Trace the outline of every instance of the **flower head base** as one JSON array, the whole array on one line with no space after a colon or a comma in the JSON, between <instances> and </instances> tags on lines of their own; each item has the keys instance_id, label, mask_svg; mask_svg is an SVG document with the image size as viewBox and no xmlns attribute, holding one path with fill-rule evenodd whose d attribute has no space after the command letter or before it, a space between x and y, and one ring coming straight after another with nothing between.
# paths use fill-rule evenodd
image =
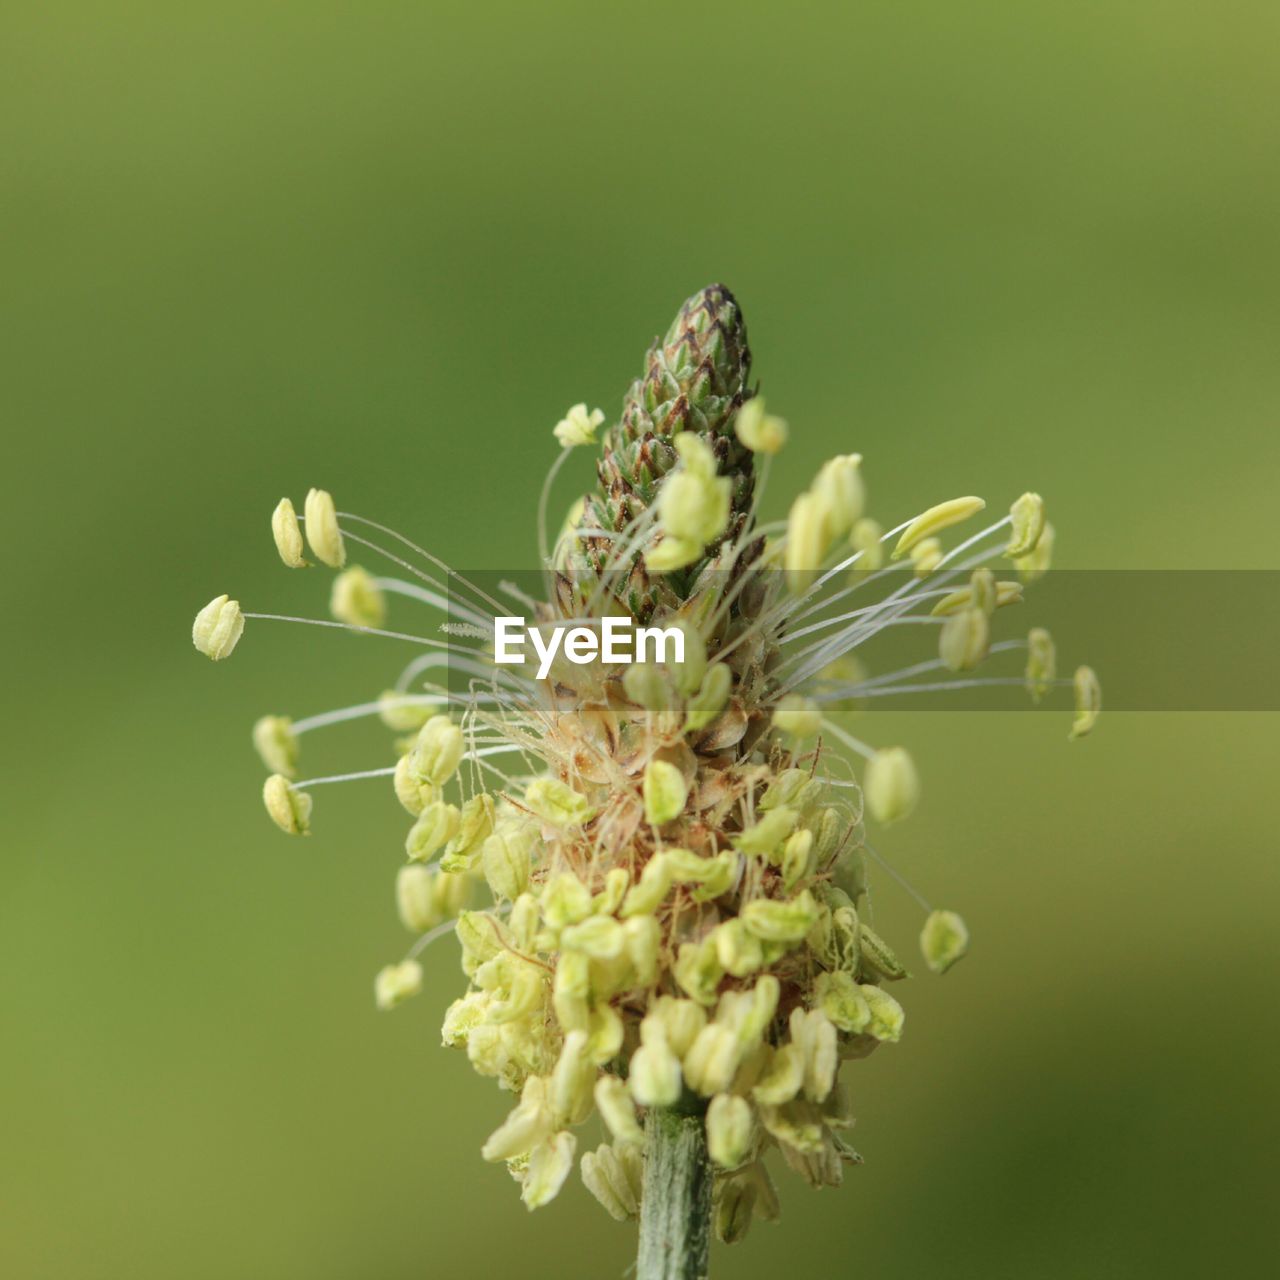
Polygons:
<instances>
[{"instance_id":1,"label":"flower head base","mask_svg":"<svg viewBox=\"0 0 1280 1280\"><path fill-rule=\"evenodd\" d=\"M852 1122L841 1067L901 1038L904 1008L886 987L908 976L901 959L872 926L866 894L867 827L903 821L920 801L920 778L905 748L868 746L840 724L841 707L883 694L987 682L973 673L1008 650L1025 651L1025 672L989 682L1023 684L1039 699L1060 686L1048 633L1033 631L1028 642L995 638L1023 583L998 581L986 561L1011 555L1023 581L1043 571L1052 537L1039 497L1025 494L1006 517L947 549L941 535L983 510L981 498L951 499L887 529L870 517L860 455L844 454L825 464L779 526L756 522L754 460L780 449L787 429L753 398L745 326L733 295L716 285L689 299L626 397L621 419L604 434L598 489L586 497L544 564L543 598L530 602L536 625L597 626L617 617L679 630L684 648L632 666L603 658L536 671L495 662L495 624L506 607L423 552L411 566L404 538L388 551L373 537L382 527L343 513L348 538L409 568L415 582L375 579L354 566L335 581L331 627L355 625L423 647L389 691L369 702L302 720L265 716L253 738L270 771L263 798L274 822L294 835L308 832L313 785L379 776L413 818L395 888L396 912L417 941L376 979L377 1006L389 1009L420 989L422 949L453 930L468 984L445 1014L441 1039L518 1100L482 1151L511 1170L530 1209L555 1197L576 1160L576 1129L598 1110L611 1141L581 1156L582 1180L610 1215L625 1220L641 1211L646 1109L674 1107L701 1117L716 1176L715 1224L723 1239L741 1239L754 1216L776 1217L779 1200L761 1159L773 1148L811 1186L835 1185L859 1158L842 1137ZM397 764L340 777L294 782L301 734L361 715L381 717L396 735ZM935 626L937 656L869 676L850 655L867 640ZM313 489L304 504L306 541L321 562L342 569L347 552L331 496ZM927 967L943 973L966 953L969 932L955 912L933 911L919 939ZM237 604L220 596L196 619L196 646L215 658L231 652L244 621ZM449 614L445 638L381 631L389 591ZM1095 675L1084 667L1076 675L1074 737L1092 729L1102 701ZM565 448L593 443L604 416L577 404L554 431ZM282 501L272 525L285 564L302 562L293 507ZM467 677L462 690L431 676L446 661ZM466 909L485 887L492 905ZM866 761L860 782L847 757Z\"/></svg>"}]
</instances>

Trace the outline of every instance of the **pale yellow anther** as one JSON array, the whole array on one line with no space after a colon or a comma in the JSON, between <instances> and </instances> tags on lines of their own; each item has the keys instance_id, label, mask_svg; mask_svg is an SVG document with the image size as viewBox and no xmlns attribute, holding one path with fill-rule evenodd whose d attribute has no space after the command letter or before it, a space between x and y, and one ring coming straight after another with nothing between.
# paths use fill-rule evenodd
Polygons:
<instances>
[{"instance_id":1,"label":"pale yellow anther","mask_svg":"<svg viewBox=\"0 0 1280 1280\"><path fill-rule=\"evenodd\" d=\"M592 1108L596 1069L587 1051L588 1037L584 1030L569 1031L565 1037L561 1052L549 1081L548 1100L555 1114L558 1124L578 1124L586 1119Z\"/></svg>"},{"instance_id":2,"label":"pale yellow anther","mask_svg":"<svg viewBox=\"0 0 1280 1280\"><path fill-rule=\"evenodd\" d=\"M534 1147L530 1154L522 1180L521 1199L530 1210L543 1207L557 1196L572 1170L576 1151L576 1137L568 1131L561 1131L549 1137Z\"/></svg>"},{"instance_id":3,"label":"pale yellow anther","mask_svg":"<svg viewBox=\"0 0 1280 1280\"><path fill-rule=\"evenodd\" d=\"M734 848L749 855L770 858L795 828L799 819L799 813L789 806L780 805L771 809L751 827L731 838Z\"/></svg>"},{"instance_id":4,"label":"pale yellow anther","mask_svg":"<svg viewBox=\"0 0 1280 1280\"><path fill-rule=\"evenodd\" d=\"M746 903L741 909L740 918L748 930L765 942L796 943L802 941L816 922L819 915L818 905L808 889L794 899L787 901L759 899Z\"/></svg>"},{"instance_id":5,"label":"pale yellow anther","mask_svg":"<svg viewBox=\"0 0 1280 1280\"><path fill-rule=\"evenodd\" d=\"M787 442L789 431L786 421L777 416L766 414L763 397L756 396L744 404L735 418L734 429L739 441L753 452L771 455L779 452Z\"/></svg>"},{"instance_id":6,"label":"pale yellow anther","mask_svg":"<svg viewBox=\"0 0 1280 1280\"><path fill-rule=\"evenodd\" d=\"M480 857L484 843L495 830L496 814L494 802L488 794L480 793L465 802L462 807L457 832L451 837L441 861L443 871L459 873L473 871Z\"/></svg>"},{"instance_id":7,"label":"pale yellow anther","mask_svg":"<svg viewBox=\"0 0 1280 1280\"><path fill-rule=\"evenodd\" d=\"M893 552L893 559L899 559L920 543L947 528L963 522L984 509L986 504L984 500L975 496L966 496L938 504L914 518L903 532Z\"/></svg>"},{"instance_id":8,"label":"pale yellow anther","mask_svg":"<svg viewBox=\"0 0 1280 1280\"><path fill-rule=\"evenodd\" d=\"M683 812L688 792L688 788L681 770L674 764L661 760L651 760L646 766L643 778L642 789L646 820L653 826L660 827L673 820Z\"/></svg>"},{"instance_id":9,"label":"pale yellow anther","mask_svg":"<svg viewBox=\"0 0 1280 1280\"><path fill-rule=\"evenodd\" d=\"M950 593L938 601L931 611L933 616L949 616L971 605L982 607L992 598L983 594L981 602L976 598L973 586L966 586ZM1006 581L995 581L993 602L996 609L1023 602L1023 586L1020 582ZM989 573L989 570L979 570L974 574L981 573Z\"/></svg>"},{"instance_id":10,"label":"pale yellow anther","mask_svg":"<svg viewBox=\"0 0 1280 1280\"><path fill-rule=\"evenodd\" d=\"M682 1059L686 1056L694 1041L707 1022L707 1013L705 1008L692 1000L666 995L655 998L651 1006L649 1016L657 1019L662 1023L668 1043L675 1054Z\"/></svg>"},{"instance_id":11,"label":"pale yellow anther","mask_svg":"<svg viewBox=\"0 0 1280 1280\"><path fill-rule=\"evenodd\" d=\"M1035 549L1027 555L1015 559L1014 564L1023 583L1031 583L1043 577L1051 568L1053 552L1056 536L1052 523L1046 522Z\"/></svg>"},{"instance_id":12,"label":"pale yellow anther","mask_svg":"<svg viewBox=\"0 0 1280 1280\"><path fill-rule=\"evenodd\" d=\"M765 963L761 940L748 929L741 919L734 918L722 922L714 931L717 959L726 972L735 977L744 977L761 969Z\"/></svg>"},{"instance_id":13,"label":"pale yellow anther","mask_svg":"<svg viewBox=\"0 0 1280 1280\"><path fill-rule=\"evenodd\" d=\"M231 655L243 632L244 618L238 601L232 600L225 594L214 599L197 613L192 632L193 643L198 651L216 662Z\"/></svg>"},{"instance_id":14,"label":"pale yellow anther","mask_svg":"<svg viewBox=\"0 0 1280 1280\"><path fill-rule=\"evenodd\" d=\"M426 807L438 798L437 788L419 772L415 754L411 752L398 760L393 777L394 790L399 801L408 812L415 816L420 815Z\"/></svg>"},{"instance_id":15,"label":"pale yellow anther","mask_svg":"<svg viewBox=\"0 0 1280 1280\"><path fill-rule=\"evenodd\" d=\"M299 752L298 739L292 728L292 720L285 716L266 715L258 719L253 727L252 736L254 747L267 768L290 779L295 778Z\"/></svg>"},{"instance_id":16,"label":"pale yellow anther","mask_svg":"<svg viewBox=\"0 0 1280 1280\"><path fill-rule=\"evenodd\" d=\"M627 893L619 913L623 918L653 914L670 891L672 881L671 872L664 854L656 854L644 867L640 879Z\"/></svg>"},{"instance_id":17,"label":"pale yellow anther","mask_svg":"<svg viewBox=\"0 0 1280 1280\"><path fill-rule=\"evenodd\" d=\"M639 1144L617 1144L611 1146L602 1144L596 1151L583 1153L580 1165L581 1178L586 1188L615 1220L624 1221L636 1218L639 1212L643 1179L643 1158Z\"/></svg>"},{"instance_id":18,"label":"pale yellow anther","mask_svg":"<svg viewBox=\"0 0 1280 1280\"><path fill-rule=\"evenodd\" d=\"M752 1090L752 1097L760 1104L774 1106L782 1105L794 1099L803 1085L805 1070L805 1056L800 1046L791 1041L778 1047L769 1055L767 1065Z\"/></svg>"},{"instance_id":19,"label":"pale yellow anther","mask_svg":"<svg viewBox=\"0 0 1280 1280\"><path fill-rule=\"evenodd\" d=\"M486 880L495 896L501 900L513 901L529 888L532 866L532 848L535 835L528 827L512 823L501 825L483 841L481 849L481 864Z\"/></svg>"},{"instance_id":20,"label":"pale yellow anther","mask_svg":"<svg viewBox=\"0 0 1280 1280\"><path fill-rule=\"evenodd\" d=\"M656 573L665 573L686 567L699 559L703 551L703 545L695 540L683 539L672 536L664 536L661 541L647 548L644 553L645 566L650 571Z\"/></svg>"},{"instance_id":21,"label":"pale yellow anther","mask_svg":"<svg viewBox=\"0 0 1280 1280\"><path fill-rule=\"evenodd\" d=\"M823 465L811 488L821 504L825 516L828 539L842 538L851 531L862 515L865 502L865 487L861 472L861 454L836 456Z\"/></svg>"},{"instance_id":22,"label":"pale yellow anther","mask_svg":"<svg viewBox=\"0 0 1280 1280\"><path fill-rule=\"evenodd\" d=\"M940 630L939 641L939 656L945 667L954 672L969 671L978 666L988 654L990 639L990 626L987 613L976 605L970 605L947 618Z\"/></svg>"},{"instance_id":23,"label":"pale yellow anther","mask_svg":"<svg viewBox=\"0 0 1280 1280\"><path fill-rule=\"evenodd\" d=\"M789 1026L792 1041L803 1058L804 1066L802 1089L805 1097L811 1102L821 1102L829 1095L834 1085L838 1062L836 1027L821 1010L805 1010L797 1006L790 1015Z\"/></svg>"},{"instance_id":24,"label":"pale yellow anther","mask_svg":"<svg viewBox=\"0 0 1280 1280\"><path fill-rule=\"evenodd\" d=\"M685 1080L690 1088L706 1097L722 1092L730 1088L742 1060L743 1048L733 1028L714 1021L707 1024L698 1034L684 1059L683 1067Z\"/></svg>"},{"instance_id":25,"label":"pale yellow anther","mask_svg":"<svg viewBox=\"0 0 1280 1280\"><path fill-rule=\"evenodd\" d=\"M308 793L299 790L281 774L273 774L266 780L263 790L263 801L269 815L279 828L290 835L309 835L312 798Z\"/></svg>"},{"instance_id":26,"label":"pale yellow anther","mask_svg":"<svg viewBox=\"0 0 1280 1280\"><path fill-rule=\"evenodd\" d=\"M552 876L544 885L540 898L543 919L550 929L559 930L583 920L592 912L593 902L591 893L575 874L565 871Z\"/></svg>"},{"instance_id":27,"label":"pale yellow anther","mask_svg":"<svg viewBox=\"0 0 1280 1280\"><path fill-rule=\"evenodd\" d=\"M814 833L806 828L793 833L784 844L780 864L784 888L789 892L802 880L814 871Z\"/></svg>"},{"instance_id":28,"label":"pale yellow anther","mask_svg":"<svg viewBox=\"0 0 1280 1280\"><path fill-rule=\"evenodd\" d=\"M876 520L864 518L856 522L851 532L849 541L852 550L860 554L854 566L856 570L869 572L881 569L885 558L885 548L882 540L884 532L882 527Z\"/></svg>"},{"instance_id":29,"label":"pale yellow anther","mask_svg":"<svg viewBox=\"0 0 1280 1280\"><path fill-rule=\"evenodd\" d=\"M1069 737L1073 739L1084 737L1092 731L1099 717L1102 706L1102 696L1099 680L1091 667L1081 666L1074 673L1073 686L1075 704L1075 714Z\"/></svg>"},{"instance_id":30,"label":"pale yellow anther","mask_svg":"<svg viewBox=\"0 0 1280 1280\"><path fill-rule=\"evenodd\" d=\"M602 1074L596 1082L594 1092L595 1103L608 1130L616 1142L639 1144L643 1142L643 1132L637 1120L634 1102L624 1082L616 1075Z\"/></svg>"},{"instance_id":31,"label":"pale yellow anther","mask_svg":"<svg viewBox=\"0 0 1280 1280\"><path fill-rule=\"evenodd\" d=\"M421 991L423 973L421 965L415 960L408 959L398 964L389 965L380 970L375 979L375 1000L377 1008L384 1011L389 1010Z\"/></svg>"},{"instance_id":32,"label":"pale yellow anther","mask_svg":"<svg viewBox=\"0 0 1280 1280\"><path fill-rule=\"evenodd\" d=\"M426 806L406 837L405 848L407 857L412 861L425 861L442 848L456 833L461 813L455 805L437 799Z\"/></svg>"},{"instance_id":33,"label":"pale yellow anther","mask_svg":"<svg viewBox=\"0 0 1280 1280\"><path fill-rule=\"evenodd\" d=\"M878 823L887 824L906 818L915 807L920 797L920 782L913 760L903 747L887 747L878 751L869 763L865 773L864 794L869 812Z\"/></svg>"},{"instance_id":34,"label":"pale yellow anther","mask_svg":"<svg viewBox=\"0 0 1280 1280\"><path fill-rule=\"evenodd\" d=\"M1056 648L1049 632L1042 628L1033 628L1028 634L1028 655L1025 673L1026 688L1034 701L1039 702L1048 691L1056 677Z\"/></svg>"},{"instance_id":35,"label":"pale yellow anther","mask_svg":"<svg viewBox=\"0 0 1280 1280\"><path fill-rule=\"evenodd\" d=\"M673 972L676 982L687 995L703 1006L710 1007L716 1003L718 986L725 974L718 958L714 936L708 936L699 943L684 943L679 947Z\"/></svg>"},{"instance_id":36,"label":"pale yellow anther","mask_svg":"<svg viewBox=\"0 0 1280 1280\"><path fill-rule=\"evenodd\" d=\"M398 914L402 922L409 931L420 934L440 923L443 918L438 911L434 885L435 874L432 870L417 864L409 864L400 868L396 882L396 901Z\"/></svg>"},{"instance_id":37,"label":"pale yellow anther","mask_svg":"<svg viewBox=\"0 0 1280 1280\"><path fill-rule=\"evenodd\" d=\"M552 778L534 780L525 790L525 803L531 811L548 824L558 827L582 825L592 817L594 809L588 799L559 780Z\"/></svg>"},{"instance_id":38,"label":"pale yellow anther","mask_svg":"<svg viewBox=\"0 0 1280 1280\"><path fill-rule=\"evenodd\" d=\"M1015 560L1031 555L1038 545L1045 528L1045 509L1043 500L1039 494L1027 492L1020 497L1012 504L1010 511L1011 525L1011 538L1005 550L1005 556Z\"/></svg>"},{"instance_id":39,"label":"pale yellow anther","mask_svg":"<svg viewBox=\"0 0 1280 1280\"><path fill-rule=\"evenodd\" d=\"M925 921L920 937L921 950L929 969L938 974L944 973L967 953L970 939L969 932L964 921L957 913L946 910L933 910Z\"/></svg>"},{"instance_id":40,"label":"pale yellow anther","mask_svg":"<svg viewBox=\"0 0 1280 1280\"><path fill-rule=\"evenodd\" d=\"M686 619L676 619L663 625L680 632L683 637L683 659L679 663L669 658L666 664L677 692L686 697L695 693L704 682L708 666L705 640L696 626Z\"/></svg>"},{"instance_id":41,"label":"pale yellow anther","mask_svg":"<svg viewBox=\"0 0 1280 1280\"><path fill-rule=\"evenodd\" d=\"M519 1104L515 1107L504 1122L488 1139L481 1150L482 1158L489 1161L508 1160L529 1152L551 1132L554 1124L554 1115L547 1097L547 1085L544 1079L531 1074L524 1084Z\"/></svg>"},{"instance_id":42,"label":"pale yellow anther","mask_svg":"<svg viewBox=\"0 0 1280 1280\"><path fill-rule=\"evenodd\" d=\"M286 497L280 500L273 512L271 522L274 541L279 554L285 565L292 568L305 567L306 562L303 556L304 541L294 507L290 499Z\"/></svg>"},{"instance_id":43,"label":"pale yellow anther","mask_svg":"<svg viewBox=\"0 0 1280 1280\"><path fill-rule=\"evenodd\" d=\"M595 915L565 928L560 935L559 944L563 951L579 951L595 960L613 960L622 955L625 949L626 937L623 925L610 916Z\"/></svg>"},{"instance_id":44,"label":"pale yellow anther","mask_svg":"<svg viewBox=\"0 0 1280 1280\"><path fill-rule=\"evenodd\" d=\"M604 888L594 896L592 907L594 914L612 915L617 912L630 885L630 873L626 867L613 867L605 875Z\"/></svg>"},{"instance_id":45,"label":"pale yellow anther","mask_svg":"<svg viewBox=\"0 0 1280 1280\"><path fill-rule=\"evenodd\" d=\"M564 417L553 427L553 433L558 442L565 448L596 444L596 432L605 420L605 413L599 408L588 411L586 403L580 402L569 409Z\"/></svg>"},{"instance_id":46,"label":"pale yellow anther","mask_svg":"<svg viewBox=\"0 0 1280 1280\"><path fill-rule=\"evenodd\" d=\"M308 493L304 506L306 540L312 551L324 564L340 570L345 564L345 547L338 523L334 501L327 491L312 488Z\"/></svg>"},{"instance_id":47,"label":"pale yellow anther","mask_svg":"<svg viewBox=\"0 0 1280 1280\"><path fill-rule=\"evenodd\" d=\"M994 614L997 604L997 584L993 573L989 568L981 567L973 571L970 580L971 600L973 607L980 609L988 617Z\"/></svg>"},{"instance_id":48,"label":"pale yellow anther","mask_svg":"<svg viewBox=\"0 0 1280 1280\"><path fill-rule=\"evenodd\" d=\"M751 1106L744 1098L722 1093L714 1096L709 1105L706 1117L708 1152L713 1162L722 1168L734 1169L742 1165L751 1153L755 1140L755 1124Z\"/></svg>"},{"instance_id":49,"label":"pale yellow anther","mask_svg":"<svg viewBox=\"0 0 1280 1280\"><path fill-rule=\"evenodd\" d=\"M659 490L657 504L659 523L666 537L701 548L718 537L726 527L730 512L732 486L728 477L717 477L715 455L701 438L691 431L675 436L675 446L684 465L664 478ZM652 568L652 556L646 556L647 561Z\"/></svg>"},{"instance_id":50,"label":"pale yellow anther","mask_svg":"<svg viewBox=\"0 0 1280 1280\"><path fill-rule=\"evenodd\" d=\"M900 1039L905 1016L901 1006L895 999L881 988L873 985L863 984L859 987L860 993L871 1009L871 1020L866 1029L866 1033L881 1041L896 1042Z\"/></svg>"},{"instance_id":51,"label":"pale yellow anther","mask_svg":"<svg viewBox=\"0 0 1280 1280\"><path fill-rule=\"evenodd\" d=\"M911 549L910 556L914 573L917 578L925 578L936 569L943 559L944 550L940 540L934 536L922 540Z\"/></svg>"},{"instance_id":52,"label":"pale yellow anther","mask_svg":"<svg viewBox=\"0 0 1280 1280\"><path fill-rule=\"evenodd\" d=\"M798 739L808 738L817 734L822 725L822 713L817 701L798 694L787 694L779 701L773 713L772 721L774 728L785 734Z\"/></svg>"},{"instance_id":53,"label":"pale yellow anther","mask_svg":"<svg viewBox=\"0 0 1280 1280\"><path fill-rule=\"evenodd\" d=\"M861 923L858 933L859 953L864 972L874 971L888 980L899 980L909 976L905 967L885 940L865 923Z\"/></svg>"},{"instance_id":54,"label":"pale yellow anther","mask_svg":"<svg viewBox=\"0 0 1280 1280\"><path fill-rule=\"evenodd\" d=\"M422 726L413 749L414 764L419 774L427 781L436 786L443 786L457 769L465 750L464 736L461 729L452 723L447 715L434 715Z\"/></svg>"},{"instance_id":55,"label":"pale yellow anther","mask_svg":"<svg viewBox=\"0 0 1280 1280\"><path fill-rule=\"evenodd\" d=\"M622 679L623 689L631 701L651 712L660 712L669 708L672 701L672 692L667 680L661 670L649 663L636 663L627 667Z\"/></svg>"},{"instance_id":56,"label":"pale yellow anther","mask_svg":"<svg viewBox=\"0 0 1280 1280\"><path fill-rule=\"evenodd\" d=\"M811 492L804 492L795 499L789 513L783 561L791 591L798 592L805 590L812 582L822 564L830 539L826 505L819 496Z\"/></svg>"},{"instance_id":57,"label":"pale yellow anther","mask_svg":"<svg viewBox=\"0 0 1280 1280\"><path fill-rule=\"evenodd\" d=\"M685 732L696 732L711 724L726 709L732 689L732 671L726 663L717 662L708 667L696 693L687 703L684 726Z\"/></svg>"},{"instance_id":58,"label":"pale yellow anther","mask_svg":"<svg viewBox=\"0 0 1280 1280\"><path fill-rule=\"evenodd\" d=\"M641 1044L630 1058L628 1086L635 1101L643 1106L670 1106L680 1098L682 1079L680 1063L667 1041L664 1027L661 1021L649 1015L641 1023Z\"/></svg>"},{"instance_id":59,"label":"pale yellow anther","mask_svg":"<svg viewBox=\"0 0 1280 1280\"><path fill-rule=\"evenodd\" d=\"M662 932L657 920L651 915L638 915L626 919L623 925L625 951L631 965L636 985L643 987L650 987L657 978L662 942Z\"/></svg>"},{"instance_id":60,"label":"pale yellow anther","mask_svg":"<svg viewBox=\"0 0 1280 1280\"><path fill-rule=\"evenodd\" d=\"M378 716L382 723L397 733L412 733L417 731L437 712L419 696L391 689L382 691L378 698Z\"/></svg>"},{"instance_id":61,"label":"pale yellow anther","mask_svg":"<svg viewBox=\"0 0 1280 1280\"><path fill-rule=\"evenodd\" d=\"M368 628L380 628L386 620L386 605L385 596L373 577L361 567L353 566L338 575L333 581L330 598L330 612L335 619L353 626Z\"/></svg>"},{"instance_id":62,"label":"pale yellow anther","mask_svg":"<svg viewBox=\"0 0 1280 1280\"><path fill-rule=\"evenodd\" d=\"M816 1004L838 1030L851 1034L860 1034L866 1030L872 1019L871 1009L854 979L848 972L838 970L819 975L815 988Z\"/></svg>"}]
</instances>

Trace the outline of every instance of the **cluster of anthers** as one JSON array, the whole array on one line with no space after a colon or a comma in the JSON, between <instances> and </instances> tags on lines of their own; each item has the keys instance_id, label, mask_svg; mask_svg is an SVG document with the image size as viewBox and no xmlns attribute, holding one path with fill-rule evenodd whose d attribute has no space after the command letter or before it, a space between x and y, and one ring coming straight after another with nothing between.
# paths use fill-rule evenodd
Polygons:
<instances>
[{"instance_id":1,"label":"cluster of anthers","mask_svg":"<svg viewBox=\"0 0 1280 1280\"><path fill-rule=\"evenodd\" d=\"M285 832L307 834L316 785L385 775L413 821L395 888L400 917L417 941L375 979L377 1005L389 1009L421 989L420 953L436 938L455 931L469 988L445 1014L442 1039L519 1100L482 1151L511 1170L530 1209L553 1199L575 1163L576 1129L598 1110L608 1140L579 1161L584 1184L616 1219L638 1215L648 1114L664 1108L702 1116L715 1176L715 1225L722 1239L740 1239L754 1215L774 1217L778 1200L763 1158L772 1147L813 1186L835 1185L855 1155L844 1139L852 1119L840 1067L901 1036L904 1010L889 989L907 969L872 925L866 895L867 827L905 819L919 798L913 760L901 746L870 747L831 717L876 696L985 684L1024 684L1036 700L1057 684L1075 686L1074 737L1088 733L1100 710L1098 682L1088 667L1059 680L1048 633L993 641L995 622L1047 568L1054 535L1038 495L1024 493L1004 516L946 549L940 536L984 509L975 496L944 501L886 530L868 517L859 455L832 458L777 525L755 520L767 467L788 433L748 386L750 362L741 315L729 291L714 285L688 301L627 396L622 418L605 436L597 490L576 505L553 549L544 534L548 490L574 446L594 444L605 415L578 404L554 430L563 449L546 480L539 515L545 594L540 603L512 591L539 627L622 616L683 634L683 661L555 663L547 674L494 662L494 620L514 607L462 578L405 537L335 507L327 492L311 490L301 519L286 498L272 516L275 543L286 565L303 567L306 550L335 570L329 625L410 642L425 648L380 699L300 720L265 716L252 735L267 768L266 810ZM339 778L296 779L302 735L361 716L379 716L398 735L398 763ZM870 676L851 655L873 637L902 626L937 628L937 657ZM221 595L196 617L195 647L216 660L231 653L250 614ZM930 910L919 939L927 966L941 973L966 953L969 933L955 912ZM449 615L434 637L384 630L389 592ZM397 564L407 578L376 577L345 562L349 542ZM1011 655L1025 667L1003 675L972 676L983 660ZM483 883L493 904L466 909ZM1004 559L1013 575L1001 580L988 564Z\"/></svg>"}]
</instances>

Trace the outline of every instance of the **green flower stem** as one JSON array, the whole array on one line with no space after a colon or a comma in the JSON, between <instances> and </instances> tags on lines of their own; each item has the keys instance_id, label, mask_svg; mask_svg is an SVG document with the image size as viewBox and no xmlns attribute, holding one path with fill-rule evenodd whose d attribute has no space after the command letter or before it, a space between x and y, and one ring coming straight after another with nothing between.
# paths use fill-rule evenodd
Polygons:
<instances>
[{"instance_id":1,"label":"green flower stem","mask_svg":"<svg viewBox=\"0 0 1280 1280\"><path fill-rule=\"evenodd\" d=\"M708 1274L711 1215L712 1172L707 1152L703 1117L670 1108L651 1107L647 1112L645 1166L640 1222L637 1280L704 1280Z\"/></svg>"}]
</instances>

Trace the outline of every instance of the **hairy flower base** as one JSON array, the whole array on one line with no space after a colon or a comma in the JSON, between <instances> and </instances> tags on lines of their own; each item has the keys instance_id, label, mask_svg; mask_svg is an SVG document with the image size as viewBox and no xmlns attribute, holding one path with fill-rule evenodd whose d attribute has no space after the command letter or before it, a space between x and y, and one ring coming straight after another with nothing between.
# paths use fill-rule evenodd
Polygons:
<instances>
[{"instance_id":1,"label":"hairy flower base","mask_svg":"<svg viewBox=\"0 0 1280 1280\"><path fill-rule=\"evenodd\" d=\"M714 1220L722 1239L739 1240L754 1217L776 1218L779 1201L763 1159L771 1149L813 1186L835 1185L857 1157L843 1137L853 1122L840 1068L902 1035L904 1010L887 988L908 971L872 924L866 893L867 821L885 826L908 817L921 795L915 765L903 747L871 748L830 717L883 693L1023 682L1035 700L1069 682L1077 697L1073 737L1091 730L1102 706L1098 680L1087 667L1060 681L1049 634L1035 628L1027 640L993 640L998 619L1047 568L1053 534L1038 494L1023 494L1004 517L946 550L939 535L976 515L986 504L969 496L937 504L886 530L868 516L859 454L831 459L780 525L757 524L755 450L767 462L789 433L751 394L745 328L729 291L715 285L687 302L603 441L598 490L576 505L554 548L545 537L547 491L572 447L593 443L604 415L577 404L554 430L564 447L541 497L544 599L527 603L538 626L604 629L605 617L676 631L684 642L645 664L545 660L542 670L496 661L499 627L512 610L397 533L335 508L327 491L310 490L301 522L288 499L272 515L273 538L286 566L303 567L303 547L341 573L331 594L332 626L419 644L424 650L381 698L305 719L263 716L252 737L270 772L263 799L277 825L295 835L309 831L314 786L382 776L413 819L396 885L396 910L418 942L375 980L377 1004L390 1009L421 989L420 955L434 939L455 931L468 987L446 1011L441 1038L519 1100L482 1149L514 1174L530 1209L551 1201L573 1169L580 1127L597 1113L610 1140L580 1158L584 1184L615 1219L641 1211L646 1108L673 1108L701 1118L716 1177ZM302 735L333 723L376 714L400 737L395 766L296 781ZM872 676L852 651L897 627L937 627L937 657ZM222 595L199 613L192 639L212 659L229 656L250 614ZM920 946L929 969L942 973L965 954L970 936L959 915L927 908ZM382 630L388 593L410 597L449 616L440 637ZM376 578L346 561L348 543L394 561L412 579ZM1024 672L987 679L970 674L991 656L1025 654ZM1000 582L987 563L1004 555L1020 580ZM428 676L442 665L467 678L462 690ZM483 884L492 904L466 909ZM843 753L866 761L860 782Z\"/></svg>"}]
</instances>

